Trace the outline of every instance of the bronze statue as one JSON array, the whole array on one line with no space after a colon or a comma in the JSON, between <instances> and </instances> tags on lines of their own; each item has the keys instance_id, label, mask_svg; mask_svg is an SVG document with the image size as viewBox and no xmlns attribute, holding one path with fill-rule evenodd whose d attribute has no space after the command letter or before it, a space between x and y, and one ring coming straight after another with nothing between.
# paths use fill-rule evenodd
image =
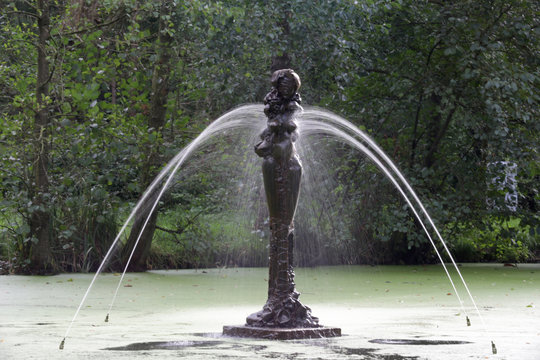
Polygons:
<instances>
[{"instance_id":1,"label":"bronze statue","mask_svg":"<svg viewBox=\"0 0 540 360\"><path fill-rule=\"evenodd\" d=\"M319 327L318 318L312 316L309 307L302 305L298 299L300 294L295 290L293 264L294 225L293 221L299 193L302 167L294 147L294 143L297 137L297 126L294 121L297 114L302 111L301 100L298 90L301 84L299 76L292 69L284 69L274 72L272 78L272 89L264 99L264 112L268 118L267 127L260 136L262 140L255 145L255 152L264 159L262 165L264 184L269 211L271 232L269 256L269 278L268 299L262 310L247 317L247 326L264 327L297 328Z\"/></svg>"},{"instance_id":2,"label":"bronze statue","mask_svg":"<svg viewBox=\"0 0 540 360\"><path fill-rule=\"evenodd\" d=\"M341 329L333 327L326 327L319 325L319 320L311 314L311 309L299 301L299 294L295 289L293 265L294 231L293 221L299 195L302 167L295 149L294 143L298 136L295 118L302 110L300 97L298 93L301 83L297 74L292 69L283 69L274 72L272 76L272 89L264 98L264 111L267 117L267 126L260 136L261 140L255 146L255 151L263 160L262 167L264 184L270 217L270 229L268 298L262 310L248 316L244 326L223 326L223 335L284 340L341 336Z\"/></svg>"}]
</instances>

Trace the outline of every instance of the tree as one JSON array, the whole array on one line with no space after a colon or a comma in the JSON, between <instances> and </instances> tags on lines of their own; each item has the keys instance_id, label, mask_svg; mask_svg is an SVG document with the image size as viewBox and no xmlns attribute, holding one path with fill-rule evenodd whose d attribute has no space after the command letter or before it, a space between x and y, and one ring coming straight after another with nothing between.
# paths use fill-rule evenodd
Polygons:
<instances>
[{"instance_id":1,"label":"tree","mask_svg":"<svg viewBox=\"0 0 540 360\"><path fill-rule=\"evenodd\" d=\"M158 32L157 41L154 45L157 53L157 57L153 66L151 86L150 103L148 114L148 136L144 145L143 153L147 154L141 169L140 180L140 185L142 189L146 188L157 174L157 170L162 160L161 154L161 145L167 110L167 102L170 90L170 74L172 69L171 52L173 23L171 22L172 2L164 0L159 7ZM132 271L146 270L146 259L149 253L157 222L158 212L153 206L156 196L151 196L143 210L136 216L128 239L123 250L123 263L127 264L128 260L131 260L129 268Z\"/></svg>"},{"instance_id":2,"label":"tree","mask_svg":"<svg viewBox=\"0 0 540 360\"><path fill-rule=\"evenodd\" d=\"M399 165L445 233L456 235L470 228L482 231L497 223L520 220L519 236L527 230L533 238L538 222L538 171L536 147L538 135L538 4L527 1L397 1L357 2L347 1L281 2L230 0L216 2L86 1L41 1L34 3L26 1L4 1L0 11L0 87L4 90L0 96L0 240L9 242L9 251L0 250L0 256L11 260L13 272L62 270L87 271L97 268L123 217L166 160L197 135L211 120L241 103L260 102L268 90L269 66L292 66L304 81L301 90L304 104L322 106L344 116L371 134ZM304 264L373 262L429 261L430 255L424 235L379 171L347 147L321 140L331 160L327 163L326 176L314 176L335 200L333 206L321 195L300 206L297 248L305 250ZM201 173L195 182L160 202L161 218L150 217L134 258L134 268L143 268L152 240L173 234L184 259L175 263L192 267L222 250L205 236L221 236L217 230L235 210L215 203L230 195L212 181L226 180L228 161L215 159L214 174ZM489 185L495 163L502 161L516 163L519 200L517 211L509 211L503 200L505 189ZM147 214L139 213L123 252L115 264L126 262ZM213 147L220 152L228 147L218 141ZM212 255L196 254L213 245ZM497 199L496 207L486 206L486 199Z\"/></svg>"},{"instance_id":3,"label":"tree","mask_svg":"<svg viewBox=\"0 0 540 360\"><path fill-rule=\"evenodd\" d=\"M34 186L31 191L36 210L31 214L30 223L30 235L32 239L30 249L30 268L32 272L37 273L49 272L55 270L51 254L50 241L51 228L50 219L44 198L48 196L49 186L48 174L49 164L49 155L50 121L48 98L49 93L48 84L52 76L49 66L47 49L50 36L50 5L48 0L38 0L36 10L38 34L38 39L36 44L37 58L36 105L33 133L34 147L33 162Z\"/></svg>"},{"instance_id":4,"label":"tree","mask_svg":"<svg viewBox=\"0 0 540 360\"><path fill-rule=\"evenodd\" d=\"M531 122L538 117L537 102L538 64L535 60L538 49L537 18L538 5L525 1L425 2L389 1L371 8L372 16L361 32L356 32L349 40L363 43L358 49L351 47L353 55L362 59L347 76L350 80L345 93L351 114L362 112L362 117L389 152L394 154L412 182L442 225L456 232L462 224L481 226L494 220L516 216L536 228L537 221L526 206L512 215L503 207L494 212L486 206L488 175L486 171L488 164L502 159L515 161L521 169L521 182L525 189L535 175L528 170L536 155L527 148L537 135L538 127ZM417 227L413 221L403 219L392 226L375 226L385 230L378 235L388 239L388 231L401 234L402 241L410 248L422 249L425 239L414 236Z\"/></svg>"},{"instance_id":5,"label":"tree","mask_svg":"<svg viewBox=\"0 0 540 360\"><path fill-rule=\"evenodd\" d=\"M2 11L2 36L5 40L0 80L7 93L2 102L3 124L0 135L6 150L3 154L0 175L3 179L2 206L5 221L1 229L9 234L16 257L10 257L13 271L41 273L60 269L78 271L95 269L116 233L116 214L119 208L117 195L128 196L132 190L129 163L118 166L119 158L130 158L136 145L128 141L136 127L123 121L125 105L137 102L129 97L135 88L126 89L126 81L116 88L108 85L109 76L127 71L131 73L134 66L117 54L125 45L114 31L113 26L123 27L126 14L133 10L119 3L98 10L99 14L82 12L78 4L39 2L44 10L40 12L28 2L10 2Z\"/></svg>"},{"instance_id":6,"label":"tree","mask_svg":"<svg viewBox=\"0 0 540 360\"><path fill-rule=\"evenodd\" d=\"M49 164L51 119L50 108L49 85L53 72L50 68L50 54L49 50L50 32L50 3L46 0L38 0L35 6L23 4L23 10L18 9L14 3L10 3L4 8L5 16L11 15L15 21L11 22L14 28L16 20L23 22L27 19L33 19L36 32L32 31L30 26L21 27L19 33L12 39L6 39L6 46L17 40L23 42L20 47L33 53L32 57L37 63L33 73L34 79L25 79L25 88L29 90L30 84L35 84L35 89L32 96L24 95L18 98L19 101L27 100L19 119L20 129L30 133L31 147L26 149L30 151L26 156L30 163L26 180L26 191L28 202L23 215L26 221L25 227L19 232L27 237L20 248L27 263L26 271L38 274L54 272L56 268L50 247L51 231L51 221L50 214L47 204L50 198L49 187ZM5 23L5 30L14 30L9 25ZM12 95L13 91L9 89L6 94ZM14 132L15 127L10 127Z\"/></svg>"}]
</instances>

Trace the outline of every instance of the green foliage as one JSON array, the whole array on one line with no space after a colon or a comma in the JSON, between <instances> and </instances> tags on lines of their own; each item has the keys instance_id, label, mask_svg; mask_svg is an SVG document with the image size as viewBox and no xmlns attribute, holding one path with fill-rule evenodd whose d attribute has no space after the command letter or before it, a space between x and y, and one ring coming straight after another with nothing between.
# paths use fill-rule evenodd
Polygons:
<instances>
[{"instance_id":1,"label":"green foliage","mask_svg":"<svg viewBox=\"0 0 540 360\"><path fill-rule=\"evenodd\" d=\"M374 136L386 151L391 154L426 204L427 208L440 227L462 221L475 228L488 217L497 222L516 215L523 220L522 225L537 226L538 194L533 182L537 175L531 168L537 161L536 142L538 131L538 87L538 69L537 54L538 44L537 19L533 14L539 8L531 2L513 1L441 2L385 1L369 5L370 20L362 24L362 30L343 35L348 41L348 51L359 60L340 77L344 79L341 101L331 101L328 106L339 108L346 116L373 129ZM389 199L384 191L379 197L381 206L374 204L377 217L362 215L356 222L375 221L374 228L379 239L389 241L397 233L406 234L408 247L422 247L427 241L418 225L399 205L388 204ZM518 177L519 205L517 213L511 214L505 206L490 208L486 206L486 196L504 197L504 191L490 195L486 185L491 180L486 170L489 164L501 160L516 162L519 172ZM366 186L359 185L357 195L360 199L365 198Z\"/></svg>"},{"instance_id":2,"label":"green foliage","mask_svg":"<svg viewBox=\"0 0 540 360\"><path fill-rule=\"evenodd\" d=\"M474 261L523 261L538 250L538 155L539 107L538 4L531 1L346 1L300 1L274 2L246 0L167 2L110 0L99 2L55 1L51 9L50 37L45 44L49 69L49 95L44 101L51 122L42 137L32 132L38 101L36 97L37 19L39 15L27 1L4 1L0 11L0 225L0 257L8 260L16 271L24 271L33 241L29 224L34 213L44 211L50 215L52 252L59 270L87 271L95 268L127 212L146 187L143 174L155 172L214 118L238 104L261 101L268 89L269 68L274 57L287 55L304 82L301 92L306 103L330 108L369 132L401 168L444 233L463 235L451 245ZM356 152L331 143L332 157L315 183L330 195L315 194L299 205L297 247L301 264L434 261L428 242L408 208L384 176ZM220 188L236 165L226 157L201 170L196 183L182 183L165 202L157 226L173 230L186 227L180 236L157 230L151 261L170 267L238 264L263 264L265 259L255 227L238 234L235 225L243 217L223 202L233 197ZM168 35L171 65L164 128L149 129L153 73L163 49L159 35ZM502 201L506 189L490 187L489 163L509 160L517 165L518 208L514 213ZM33 176L35 155L40 143L49 145L47 193L37 195ZM502 225L492 225L495 229L464 232L460 228L483 229L484 224L505 224L510 219L521 220L509 236ZM212 145L219 154L227 152L226 141ZM493 199L499 206L486 206L486 199ZM201 211L193 224L189 220Z\"/></svg>"},{"instance_id":3,"label":"green foliage","mask_svg":"<svg viewBox=\"0 0 540 360\"><path fill-rule=\"evenodd\" d=\"M534 259L534 253L540 250L538 241L534 230L527 227L524 228L519 226L520 221L516 219L512 221L503 223L490 223L488 227L484 230L476 229L465 229L460 235L457 240L451 247L457 260L464 262L491 261L506 263L511 263L526 262Z\"/></svg>"},{"instance_id":4,"label":"green foliage","mask_svg":"<svg viewBox=\"0 0 540 360\"><path fill-rule=\"evenodd\" d=\"M187 268L235 266L261 266L266 262L267 250L266 238L262 238L255 233L248 231L248 227L240 225L244 222L242 216L234 213L206 215L197 216L201 211L188 213L175 211L160 216L160 222L153 242L149 260L153 267L164 268Z\"/></svg>"}]
</instances>

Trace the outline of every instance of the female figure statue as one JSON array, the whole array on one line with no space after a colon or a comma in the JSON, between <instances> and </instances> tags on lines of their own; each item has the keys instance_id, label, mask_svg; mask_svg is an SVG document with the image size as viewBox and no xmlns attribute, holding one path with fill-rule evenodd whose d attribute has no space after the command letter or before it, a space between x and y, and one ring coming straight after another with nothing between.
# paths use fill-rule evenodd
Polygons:
<instances>
[{"instance_id":1,"label":"female figure statue","mask_svg":"<svg viewBox=\"0 0 540 360\"><path fill-rule=\"evenodd\" d=\"M247 317L247 326L288 328L299 327L318 327L318 319L312 316L309 308L301 304L298 298L300 294L295 290L293 266L294 225L293 220L299 193L302 167L293 144L297 137L297 126L294 121L297 114L302 111L301 100L298 93L301 83L297 74L291 68L275 71L272 77L272 89L264 98L265 107L264 112L268 118L267 127L260 136L261 141L255 145L255 152L264 159L262 165L264 184L269 211L271 234L269 256L269 280L268 299L262 310Z\"/></svg>"}]
</instances>

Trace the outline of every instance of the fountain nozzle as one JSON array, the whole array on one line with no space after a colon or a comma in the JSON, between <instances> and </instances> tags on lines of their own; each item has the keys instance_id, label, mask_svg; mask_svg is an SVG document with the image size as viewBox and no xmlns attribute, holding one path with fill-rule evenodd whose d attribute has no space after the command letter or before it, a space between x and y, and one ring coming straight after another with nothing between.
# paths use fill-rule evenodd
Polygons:
<instances>
[{"instance_id":1,"label":"fountain nozzle","mask_svg":"<svg viewBox=\"0 0 540 360\"><path fill-rule=\"evenodd\" d=\"M497 354L497 350L496 346L492 340L491 342L492 348L492 352L493 354Z\"/></svg>"},{"instance_id":2,"label":"fountain nozzle","mask_svg":"<svg viewBox=\"0 0 540 360\"><path fill-rule=\"evenodd\" d=\"M62 350L64 349L65 339L64 337L60 344L59 349Z\"/></svg>"},{"instance_id":3,"label":"fountain nozzle","mask_svg":"<svg viewBox=\"0 0 540 360\"><path fill-rule=\"evenodd\" d=\"M105 320L105 322L109 322L109 314L107 314Z\"/></svg>"},{"instance_id":4,"label":"fountain nozzle","mask_svg":"<svg viewBox=\"0 0 540 360\"><path fill-rule=\"evenodd\" d=\"M466 316L466 320L467 326L471 326L471 324L470 320L468 316Z\"/></svg>"}]
</instances>

